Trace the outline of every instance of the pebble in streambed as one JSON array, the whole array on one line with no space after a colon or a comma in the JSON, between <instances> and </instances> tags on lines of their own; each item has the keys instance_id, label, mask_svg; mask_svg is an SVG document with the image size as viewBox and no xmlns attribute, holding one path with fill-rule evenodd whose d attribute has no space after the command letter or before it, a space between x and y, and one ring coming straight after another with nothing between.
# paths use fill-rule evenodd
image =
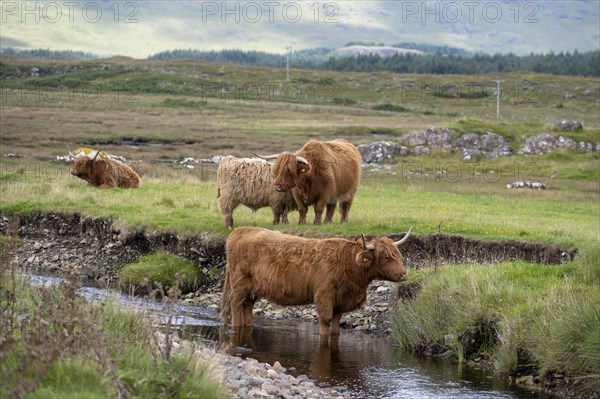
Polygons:
<instances>
[{"instance_id":1,"label":"pebble in streambed","mask_svg":"<svg viewBox=\"0 0 600 399\"><path fill-rule=\"evenodd\" d=\"M320 387L306 375L295 376L288 374L287 370L277 361L272 365L249 358L243 359L237 356L232 356L205 345L181 339L174 335L172 346L175 353L188 353L192 351L198 360L209 364L214 374L231 393L234 398L244 399L255 398L273 399L277 398L290 399L306 398L311 399L350 399L351 395L344 386L334 387ZM156 335L158 343L164 343L165 335L157 331Z\"/></svg>"}]
</instances>

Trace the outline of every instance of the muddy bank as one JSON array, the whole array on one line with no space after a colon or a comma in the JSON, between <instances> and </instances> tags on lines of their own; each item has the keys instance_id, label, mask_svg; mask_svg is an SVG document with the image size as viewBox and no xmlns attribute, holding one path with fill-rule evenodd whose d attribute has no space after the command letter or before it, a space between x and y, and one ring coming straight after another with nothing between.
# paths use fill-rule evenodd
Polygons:
<instances>
[{"instance_id":1,"label":"muddy bank","mask_svg":"<svg viewBox=\"0 0 600 399\"><path fill-rule=\"evenodd\" d=\"M71 214L47 212L47 213L21 216L19 235L21 242L17 259L21 267L33 272L44 273L57 273L72 267L82 271L84 275L94 278L101 284L110 286L116 284L119 271L127 264L134 262L141 256L158 251L164 251L180 256L193 262L204 271L205 278L200 282L202 287L211 286L219 282L209 276L209 268L225 269L224 241L210 242L199 235L180 238L175 233L163 232L153 234L138 230L125 231L115 228L110 220L99 218L84 218L79 213ZM0 232L5 233L9 219L4 215L0 221Z\"/></svg>"},{"instance_id":2,"label":"muddy bank","mask_svg":"<svg viewBox=\"0 0 600 399\"><path fill-rule=\"evenodd\" d=\"M101 281L112 282L123 265L135 261L139 256L158 251L166 251L191 261L206 271L206 280L201 283L206 286L214 285L220 277L211 278L207 275L210 268L223 269L225 265L224 240L208 240L200 235L181 237L171 232L151 233L139 230L122 231L114 227L110 220L98 218L84 218L79 213L71 214L49 212L22 216L19 236L26 239L24 245L34 240L32 248L25 246L20 252L34 258L26 262L38 267L61 268L68 263L82 263L93 272L95 277ZM560 264L573 260L577 253L577 249L566 249L548 245L521 241L489 242L445 234L413 235L401 246L406 265L410 268L418 268L451 263L475 263L486 264L517 260L547 265ZM59 248L64 248L63 254L56 259L44 256L48 249L56 252ZM0 225L0 231L4 233L8 220L7 215L3 215ZM391 239L399 239L399 235L390 235Z\"/></svg>"}]
</instances>

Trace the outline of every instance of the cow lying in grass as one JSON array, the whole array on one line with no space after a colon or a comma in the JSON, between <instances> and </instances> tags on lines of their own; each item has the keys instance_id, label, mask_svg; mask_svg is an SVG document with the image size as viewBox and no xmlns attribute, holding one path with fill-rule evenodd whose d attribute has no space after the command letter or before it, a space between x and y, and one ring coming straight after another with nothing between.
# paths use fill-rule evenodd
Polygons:
<instances>
[{"instance_id":1,"label":"cow lying in grass","mask_svg":"<svg viewBox=\"0 0 600 399\"><path fill-rule=\"evenodd\" d=\"M102 150L86 155L78 155L75 159L71 170L71 174L86 181L90 184L99 188L138 188L140 183L140 179L137 173L127 165L119 161L99 156Z\"/></svg>"},{"instance_id":2,"label":"cow lying in grass","mask_svg":"<svg viewBox=\"0 0 600 399\"><path fill-rule=\"evenodd\" d=\"M339 335L339 322L343 313L355 310L366 301L368 284L377 279L397 282L406 279L406 272L398 246L408 239L410 231L400 240L395 242L386 237L373 239L368 245L365 240L327 239L310 239L289 235L260 228L245 227L235 229L228 238L226 244L227 267L222 297L221 320L226 324L231 316L233 328L253 326L253 304L262 297L281 306L315 304L319 319L321 335Z\"/></svg>"},{"instance_id":3,"label":"cow lying in grass","mask_svg":"<svg viewBox=\"0 0 600 399\"><path fill-rule=\"evenodd\" d=\"M265 161L259 159L237 158L228 155L220 161L217 171L218 199L218 206L228 228L233 228L233 212L240 204L248 207L255 211L264 207L271 207L273 214L273 224L288 223L288 213L297 208L291 192L278 192L273 188L272 165Z\"/></svg>"}]
</instances>

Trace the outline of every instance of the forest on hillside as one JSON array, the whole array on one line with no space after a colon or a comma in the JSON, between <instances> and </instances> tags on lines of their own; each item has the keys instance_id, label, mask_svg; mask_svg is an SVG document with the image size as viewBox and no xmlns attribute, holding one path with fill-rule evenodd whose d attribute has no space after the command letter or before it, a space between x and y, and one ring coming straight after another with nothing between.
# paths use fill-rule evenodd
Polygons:
<instances>
[{"instance_id":1,"label":"forest on hillside","mask_svg":"<svg viewBox=\"0 0 600 399\"><path fill-rule=\"evenodd\" d=\"M412 43L402 43L390 47L395 47L425 51L425 54L398 54L388 57L377 55L359 55L347 57L338 56L333 48L316 48L293 51L290 55L290 67L300 69L354 72L369 72L386 71L400 73L445 75L450 74L463 74L470 75L517 72L528 72L578 76L600 76L600 51L584 52L567 52L540 54L531 53L527 55L471 53L445 46L419 45ZM287 55L256 51L232 50L208 51L189 49L176 49L157 53L148 57L149 60L166 61L184 59L194 59L215 62L220 62L269 67L286 67ZM56 51L40 49L28 50L16 50L9 47L1 50L1 55L34 58L62 57L88 60L99 57L93 53L77 51ZM373 45L374 43L351 42L347 45Z\"/></svg>"}]
</instances>

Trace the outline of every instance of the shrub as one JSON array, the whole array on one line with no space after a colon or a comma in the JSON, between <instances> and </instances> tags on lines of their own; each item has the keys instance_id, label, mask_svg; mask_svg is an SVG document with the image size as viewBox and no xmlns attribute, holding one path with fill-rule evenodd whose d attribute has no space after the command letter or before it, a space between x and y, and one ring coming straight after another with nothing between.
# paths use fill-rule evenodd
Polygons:
<instances>
[{"instance_id":1,"label":"shrub","mask_svg":"<svg viewBox=\"0 0 600 399\"><path fill-rule=\"evenodd\" d=\"M406 112L410 111L406 108L399 105L397 105L389 103L382 103L384 104L379 104L371 107L374 110L386 111L397 112Z\"/></svg>"}]
</instances>

